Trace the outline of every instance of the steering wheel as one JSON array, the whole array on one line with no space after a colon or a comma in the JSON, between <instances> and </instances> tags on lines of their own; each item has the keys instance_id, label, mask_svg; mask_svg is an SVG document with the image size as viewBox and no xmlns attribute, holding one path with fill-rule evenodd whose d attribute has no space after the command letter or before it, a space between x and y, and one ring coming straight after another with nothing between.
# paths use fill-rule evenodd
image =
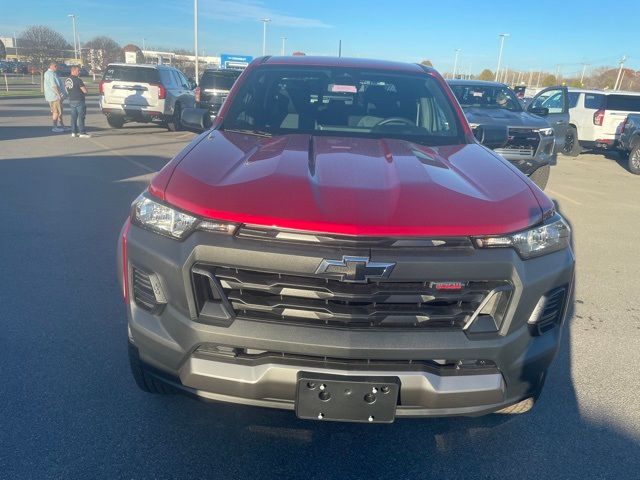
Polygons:
<instances>
[{"instance_id":1,"label":"steering wheel","mask_svg":"<svg viewBox=\"0 0 640 480\"><path fill-rule=\"evenodd\" d=\"M400 117L391 117L382 120L376 124L373 128L375 128L391 124L395 124L399 123L411 126L415 126L414 122L406 118Z\"/></svg>"}]
</instances>

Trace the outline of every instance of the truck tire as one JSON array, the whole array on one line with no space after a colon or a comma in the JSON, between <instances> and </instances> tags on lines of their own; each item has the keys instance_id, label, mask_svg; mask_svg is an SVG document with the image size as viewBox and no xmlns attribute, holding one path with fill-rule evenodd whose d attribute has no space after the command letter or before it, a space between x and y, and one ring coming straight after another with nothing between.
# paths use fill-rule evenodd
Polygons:
<instances>
[{"instance_id":1,"label":"truck tire","mask_svg":"<svg viewBox=\"0 0 640 480\"><path fill-rule=\"evenodd\" d=\"M640 142L636 142L636 143L631 150L628 156L628 167L631 173L638 175L640 175Z\"/></svg>"},{"instance_id":2,"label":"truck tire","mask_svg":"<svg viewBox=\"0 0 640 480\"><path fill-rule=\"evenodd\" d=\"M117 128L118 129L123 127L124 123L124 118L116 116L108 116L107 119L108 124L113 128Z\"/></svg>"},{"instance_id":3,"label":"truck tire","mask_svg":"<svg viewBox=\"0 0 640 480\"><path fill-rule=\"evenodd\" d=\"M169 394L174 393L171 387L160 381L145 371L140 360L137 348L129 343L129 361L132 375L138 387L145 392L155 394Z\"/></svg>"},{"instance_id":4,"label":"truck tire","mask_svg":"<svg viewBox=\"0 0 640 480\"><path fill-rule=\"evenodd\" d=\"M530 175L530 179L542 190L544 190L548 182L550 174L550 165L544 165L536 170Z\"/></svg>"},{"instance_id":5,"label":"truck tire","mask_svg":"<svg viewBox=\"0 0 640 480\"><path fill-rule=\"evenodd\" d=\"M167 129L172 132L177 132L182 130L181 117L181 105L177 102L174 107L174 112L172 116L167 120Z\"/></svg>"},{"instance_id":6,"label":"truck tire","mask_svg":"<svg viewBox=\"0 0 640 480\"><path fill-rule=\"evenodd\" d=\"M562 147L561 152L564 156L576 157L581 153L582 149L579 143L578 135L576 127L570 124L567 129L564 146Z\"/></svg>"}]
</instances>

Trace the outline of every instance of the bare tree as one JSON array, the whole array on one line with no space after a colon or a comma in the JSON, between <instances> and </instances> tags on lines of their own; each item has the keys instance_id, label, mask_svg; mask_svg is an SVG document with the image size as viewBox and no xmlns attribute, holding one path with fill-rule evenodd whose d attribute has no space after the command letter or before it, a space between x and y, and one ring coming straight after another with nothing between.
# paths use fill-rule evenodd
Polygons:
<instances>
[{"instance_id":1,"label":"bare tree","mask_svg":"<svg viewBox=\"0 0 640 480\"><path fill-rule=\"evenodd\" d=\"M421 65L423 65L429 67L433 67L433 65L431 61L427 59L420 61Z\"/></svg>"},{"instance_id":2,"label":"bare tree","mask_svg":"<svg viewBox=\"0 0 640 480\"><path fill-rule=\"evenodd\" d=\"M41 84L41 92L43 87L42 82L43 75L49 62L62 60L65 55L65 50L71 50L72 48L61 34L45 26L39 25L28 27L20 36L21 52L34 67L40 72Z\"/></svg>"},{"instance_id":3,"label":"bare tree","mask_svg":"<svg viewBox=\"0 0 640 480\"><path fill-rule=\"evenodd\" d=\"M114 40L106 36L97 36L84 43L83 48L85 49L89 49L90 55L88 55L96 61L90 62L92 70L104 70L109 63L118 62L123 61L123 55L121 46ZM95 51L93 55L91 55L91 51Z\"/></svg>"},{"instance_id":4,"label":"bare tree","mask_svg":"<svg viewBox=\"0 0 640 480\"><path fill-rule=\"evenodd\" d=\"M0 39L0 60L4 60L6 57L6 49L4 44Z\"/></svg>"}]
</instances>

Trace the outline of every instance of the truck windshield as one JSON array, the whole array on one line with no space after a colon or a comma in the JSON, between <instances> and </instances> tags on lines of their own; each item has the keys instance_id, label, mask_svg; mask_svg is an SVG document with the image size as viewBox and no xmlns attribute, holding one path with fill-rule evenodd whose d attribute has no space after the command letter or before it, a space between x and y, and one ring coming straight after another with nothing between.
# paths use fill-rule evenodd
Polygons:
<instances>
[{"instance_id":1,"label":"truck windshield","mask_svg":"<svg viewBox=\"0 0 640 480\"><path fill-rule=\"evenodd\" d=\"M522 109L520 104L513 92L506 86L454 84L451 87L462 108L469 107L495 109L505 109L511 111L521 111Z\"/></svg>"},{"instance_id":2,"label":"truck windshield","mask_svg":"<svg viewBox=\"0 0 640 480\"><path fill-rule=\"evenodd\" d=\"M206 71L204 72L200 81L200 87L206 89L211 89L229 91L240 74L240 71L226 70L228 71L221 70L217 71Z\"/></svg>"},{"instance_id":3,"label":"truck windshield","mask_svg":"<svg viewBox=\"0 0 640 480\"><path fill-rule=\"evenodd\" d=\"M426 74L406 74L385 70L369 70L334 67L296 67L266 66L254 70L243 83L223 121L223 129L234 129L271 135L301 133L379 138L401 138L424 144L440 145L465 143L460 123L451 103L436 79Z\"/></svg>"}]
</instances>

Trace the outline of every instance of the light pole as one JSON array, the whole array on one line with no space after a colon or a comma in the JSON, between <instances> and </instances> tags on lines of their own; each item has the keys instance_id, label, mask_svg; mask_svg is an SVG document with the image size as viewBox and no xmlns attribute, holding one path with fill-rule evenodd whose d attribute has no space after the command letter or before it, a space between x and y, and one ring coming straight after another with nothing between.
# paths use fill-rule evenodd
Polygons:
<instances>
[{"instance_id":1,"label":"light pole","mask_svg":"<svg viewBox=\"0 0 640 480\"><path fill-rule=\"evenodd\" d=\"M461 49L460 49L455 49L455 55L453 73L453 79L457 78L456 77L457 67L459 51L460 53Z\"/></svg>"},{"instance_id":2,"label":"light pole","mask_svg":"<svg viewBox=\"0 0 640 480\"><path fill-rule=\"evenodd\" d=\"M263 42L262 55L265 56L266 54L266 29L267 23L271 21L271 19L269 18L264 18L260 20L263 22Z\"/></svg>"},{"instance_id":3,"label":"light pole","mask_svg":"<svg viewBox=\"0 0 640 480\"><path fill-rule=\"evenodd\" d=\"M582 87L584 85L583 80L584 82L584 78L586 71L586 67L590 64L584 63L583 64L583 68L582 70L580 83Z\"/></svg>"},{"instance_id":4,"label":"light pole","mask_svg":"<svg viewBox=\"0 0 640 480\"><path fill-rule=\"evenodd\" d=\"M198 53L199 55L198 42L198 0L194 0L194 42L195 64L195 81L197 85L199 82L199 58Z\"/></svg>"},{"instance_id":5,"label":"light pole","mask_svg":"<svg viewBox=\"0 0 640 480\"><path fill-rule=\"evenodd\" d=\"M282 42L281 55L284 56L285 54L285 43L287 39L287 37L283 37L285 36L281 37Z\"/></svg>"},{"instance_id":6,"label":"light pole","mask_svg":"<svg viewBox=\"0 0 640 480\"><path fill-rule=\"evenodd\" d=\"M495 77L494 81L498 81L499 72L501 67L502 56L505 38L510 36L510 34L506 33L502 33L498 35L501 39L499 52L498 61Z\"/></svg>"},{"instance_id":7,"label":"light pole","mask_svg":"<svg viewBox=\"0 0 640 480\"><path fill-rule=\"evenodd\" d=\"M623 71L624 64L626 60L626 55L623 55L623 56L620 61L620 65L618 75L613 90L619 90L621 87L621 78Z\"/></svg>"},{"instance_id":8,"label":"light pole","mask_svg":"<svg viewBox=\"0 0 640 480\"><path fill-rule=\"evenodd\" d=\"M72 20L73 30L74 52L74 57L77 61L78 57L77 37L76 35L76 15L74 14L68 14L68 18L69 16Z\"/></svg>"}]
</instances>

